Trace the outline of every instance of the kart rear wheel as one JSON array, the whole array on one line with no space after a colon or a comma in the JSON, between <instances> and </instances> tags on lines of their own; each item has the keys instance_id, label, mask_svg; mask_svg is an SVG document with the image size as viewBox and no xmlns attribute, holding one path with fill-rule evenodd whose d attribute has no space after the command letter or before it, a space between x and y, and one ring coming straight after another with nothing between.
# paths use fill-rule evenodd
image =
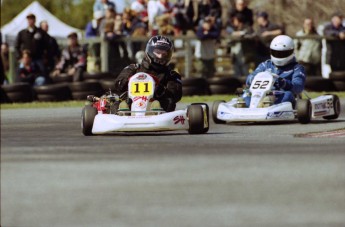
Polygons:
<instances>
[{"instance_id":1,"label":"kart rear wheel","mask_svg":"<svg viewBox=\"0 0 345 227\"><path fill-rule=\"evenodd\" d=\"M297 114L298 121L303 124L306 124L310 122L311 120L312 111L311 107L311 103L309 99L298 99L296 104Z\"/></svg>"},{"instance_id":2,"label":"kart rear wheel","mask_svg":"<svg viewBox=\"0 0 345 227\"><path fill-rule=\"evenodd\" d=\"M203 109L201 105L190 105L187 110L187 114L189 121L189 127L188 132L191 134L202 134L206 132L204 126L204 113Z\"/></svg>"},{"instance_id":3,"label":"kart rear wheel","mask_svg":"<svg viewBox=\"0 0 345 227\"><path fill-rule=\"evenodd\" d=\"M333 100L333 104L334 114L329 116L324 116L323 118L328 120L337 119L339 117L341 109L340 101L338 96L336 95L332 95Z\"/></svg>"},{"instance_id":4,"label":"kart rear wheel","mask_svg":"<svg viewBox=\"0 0 345 227\"><path fill-rule=\"evenodd\" d=\"M84 107L82 111L82 122L81 120L82 133L86 136L88 136L92 135L92 129L94 121L94 119L97 114L97 109L90 105L88 105Z\"/></svg>"},{"instance_id":5,"label":"kart rear wheel","mask_svg":"<svg viewBox=\"0 0 345 227\"><path fill-rule=\"evenodd\" d=\"M224 103L226 102L223 100L218 100L214 102L212 108L212 118L214 122L214 123L219 124L225 124L225 121L219 120L217 117L217 113L219 105L219 104Z\"/></svg>"}]
</instances>

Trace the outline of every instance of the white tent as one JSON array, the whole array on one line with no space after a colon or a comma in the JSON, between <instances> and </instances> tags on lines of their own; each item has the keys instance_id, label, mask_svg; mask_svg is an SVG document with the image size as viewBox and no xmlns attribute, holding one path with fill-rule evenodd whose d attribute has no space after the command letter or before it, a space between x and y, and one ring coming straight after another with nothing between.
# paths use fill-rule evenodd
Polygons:
<instances>
[{"instance_id":1,"label":"white tent","mask_svg":"<svg viewBox=\"0 0 345 227\"><path fill-rule=\"evenodd\" d=\"M70 26L61 21L47 10L38 2L34 1L15 17L12 21L5 25L1 28L1 32L5 40L12 39L17 36L18 32L27 27L27 21L26 16L32 12L36 17L36 26L39 26L40 21L46 20L49 25L49 29L48 33L52 36L58 38L66 38L69 33L73 32L77 32L80 38L82 33L76 28Z\"/></svg>"}]
</instances>

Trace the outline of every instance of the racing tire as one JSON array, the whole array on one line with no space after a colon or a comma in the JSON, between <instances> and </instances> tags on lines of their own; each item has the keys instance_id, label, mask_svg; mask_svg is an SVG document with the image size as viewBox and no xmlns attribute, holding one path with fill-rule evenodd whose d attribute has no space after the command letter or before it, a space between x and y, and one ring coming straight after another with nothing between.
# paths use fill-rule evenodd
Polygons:
<instances>
[{"instance_id":1,"label":"racing tire","mask_svg":"<svg viewBox=\"0 0 345 227\"><path fill-rule=\"evenodd\" d=\"M205 124L204 126L204 130L203 133L207 133L209 129L209 123L210 125L209 118L209 106L205 103L193 103L190 105L198 105L202 107L203 109L204 119L204 125L206 122L207 126L205 128ZM204 108L205 106L205 110Z\"/></svg>"},{"instance_id":2,"label":"racing tire","mask_svg":"<svg viewBox=\"0 0 345 227\"><path fill-rule=\"evenodd\" d=\"M85 136L89 136L92 135L92 129L94 121L94 119L97 114L97 109L90 105L86 105L82 110L82 119L81 124L82 132Z\"/></svg>"},{"instance_id":3,"label":"racing tire","mask_svg":"<svg viewBox=\"0 0 345 227\"><path fill-rule=\"evenodd\" d=\"M204 113L203 109L201 105L190 105L187 110L187 114L189 121L189 128L188 130L189 134L201 134L205 133L204 122Z\"/></svg>"},{"instance_id":4,"label":"racing tire","mask_svg":"<svg viewBox=\"0 0 345 227\"><path fill-rule=\"evenodd\" d=\"M329 116L325 116L322 118L329 120L337 119L339 117L341 110L341 106L339 98L337 95L332 95L333 97L333 104L334 114Z\"/></svg>"},{"instance_id":5,"label":"racing tire","mask_svg":"<svg viewBox=\"0 0 345 227\"><path fill-rule=\"evenodd\" d=\"M312 112L312 108L311 103L309 99L298 99L296 103L297 114L297 118L300 123L302 124L306 124L310 122L311 120Z\"/></svg>"},{"instance_id":6,"label":"racing tire","mask_svg":"<svg viewBox=\"0 0 345 227\"><path fill-rule=\"evenodd\" d=\"M226 122L222 120L219 120L217 117L217 113L219 105L219 104L224 103L226 102L223 100L218 100L214 101L214 102L212 106L212 118L215 124L225 124Z\"/></svg>"}]
</instances>

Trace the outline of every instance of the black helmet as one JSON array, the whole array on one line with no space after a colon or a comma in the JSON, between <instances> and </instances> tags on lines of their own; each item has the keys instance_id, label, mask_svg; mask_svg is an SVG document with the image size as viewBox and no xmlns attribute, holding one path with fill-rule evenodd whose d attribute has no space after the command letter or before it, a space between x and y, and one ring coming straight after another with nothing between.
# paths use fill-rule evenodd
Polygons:
<instances>
[{"instance_id":1,"label":"black helmet","mask_svg":"<svg viewBox=\"0 0 345 227\"><path fill-rule=\"evenodd\" d=\"M173 51L173 44L170 39L164 36L162 36L158 35L151 38L147 43L145 52L148 59L149 63L154 69L158 70L162 69L168 65L171 59Z\"/></svg>"}]
</instances>

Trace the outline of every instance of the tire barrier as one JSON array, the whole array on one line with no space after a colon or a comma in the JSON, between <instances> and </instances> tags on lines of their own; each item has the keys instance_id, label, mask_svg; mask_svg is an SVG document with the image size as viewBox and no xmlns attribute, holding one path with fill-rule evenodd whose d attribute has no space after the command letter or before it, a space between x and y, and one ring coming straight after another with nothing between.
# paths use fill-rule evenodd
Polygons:
<instances>
[{"instance_id":1,"label":"tire barrier","mask_svg":"<svg viewBox=\"0 0 345 227\"><path fill-rule=\"evenodd\" d=\"M335 88L333 83L331 80L322 78L323 77L306 77L305 86L305 90L312 91L335 91Z\"/></svg>"},{"instance_id":2,"label":"tire barrier","mask_svg":"<svg viewBox=\"0 0 345 227\"><path fill-rule=\"evenodd\" d=\"M71 92L67 83L62 83L64 84L58 84L46 85L34 87L34 90L36 94L37 99L40 101L61 101L70 100L71 98Z\"/></svg>"},{"instance_id":3,"label":"tire barrier","mask_svg":"<svg viewBox=\"0 0 345 227\"><path fill-rule=\"evenodd\" d=\"M182 81L182 92L184 96L201 95L205 95L210 94L209 88L207 83L206 79L202 78L183 78Z\"/></svg>"},{"instance_id":4,"label":"tire barrier","mask_svg":"<svg viewBox=\"0 0 345 227\"><path fill-rule=\"evenodd\" d=\"M242 84L239 79L231 77L212 77L214 78L209 78L207 81L209 85L209 87L211 94L231 94L235 93L235 92L238 87L242 87Z\"/></svg>"},{"instance_id":5,"label":"tire barrier","mask_svg":"<svg viewBox=\"0 0 345 227\"><path fill-rule=\"evenodd\" d=\"M333 81L334 86L337 92L338 91L345 91L345 81Z\"/></svg>"},{"instance_id":6,"label":"tire barrier","mask_svg":"<svg viewBox=\"0 0 345 227\"><path fill-rule=\"evenodd\" d=\"M331 72L330 75L330 79L332 80L341 81L345 81L345 71L333 71L335 72Z\"/></svg>"},{"instance_id":7,"label":"tire barrier","mask_svg":"<svg viewBox=\"0 0 345 227\"><path fill-rule=\"evenodd\" d=\"M100 84L102 88L105 92L110 90L108 89L111 89L111 91L115 91L115 79L111 80L107 79L106 80L102 80L101 79Z\"/></svg>"},{"instance_id":8,"label":"tire barrier","mask_svg":"<svg viewBox=\"0 0 345 227\"><path fill-rule=\"evenodd\" d=\"M99 81L105 79L115 79L115 76L110 73L106 72L102 72L98 73L84 73L83 76L84 81Z\"/></svg>"},{"instance_id":9,"label":"tire barrier","mask_svg":"<svg viewBox=\"0 0 345 227\"><path fill-rule=\"evenodd\" d=\"M69 84L69 87L71 91L73 99L76 100L82 100L86 99L87 95L92 95L99 96L103 94L104 92L101 86L98 82L94 81L85 81L83 82L74 82Z\"/></svg>"},{"instance_id":10,"label":"tire barrier","mask_svg":"<svg viewBox=\"0 0 345 227\"><path fill-rule=\"evenodd\" d=\"M0 99L3 100L5 102L29 102L33 101L33 91L31 85L28 83L13 83L15 84L2 85L1 87L4 93L1 95L4 95L5 96Z\"/></svg>"},{"instance_id":11,"label":"tire barrier","mask_svg":"<svg viewBox=\"0 0 345 227\"><path fill-rule=\"evenodd\" d=\"M39 86L32 88L30 84L26 83L16 83L8 85L2 85L0 90L1 96L1 103L16 102L30 102L35 99L39 101L51 101L80 100L85 100L88 95L100 96L110 89L113 91L115 90L114 77L111 79L104 79L100 80L89 77L88 81L63 83L64 79L54 84ZM245 78L221 77L208 78L210 79L198 78L184 78L182 81L183 85L182 88L183 96L222 94L234 94L238 87L242 87L245 83ZM325 79L321 77L307 77L305 88L308 91L315 91L319 92L328 91L345 91L345 71L339 71L330 73L331 79ZM110 75L109 73L104 75Z\"/></svg>"},{"instance_id":12,"label":"tire barrier","mask_svg":"<svg viewBox=\"0 0 345 227\"><path fill-rule=\"evenodd\" d=\"M52 77L52 80L54 84L61 83L68 83L73 81L73 76L69 76L65 73L62 73L58 76Z\"/></svg>"}]
</instances>

